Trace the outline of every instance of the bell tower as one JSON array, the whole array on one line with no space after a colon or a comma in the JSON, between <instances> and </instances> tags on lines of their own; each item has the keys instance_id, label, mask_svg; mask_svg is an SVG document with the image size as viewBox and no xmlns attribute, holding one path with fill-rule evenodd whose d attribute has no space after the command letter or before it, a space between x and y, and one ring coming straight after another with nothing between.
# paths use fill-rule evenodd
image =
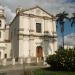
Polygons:
<instances>
[{"instance_id":1,"label":"bell tower","mask_svg":"<svg viewBox=\"0 0 75 75\"><path fill-rule=\"evenodd\" d=\"M0 59L3 59L4 57L5 44L5 25L6 25L4 13L4 9L1 5L0 7Z\"/></svg>"}]
</instances>

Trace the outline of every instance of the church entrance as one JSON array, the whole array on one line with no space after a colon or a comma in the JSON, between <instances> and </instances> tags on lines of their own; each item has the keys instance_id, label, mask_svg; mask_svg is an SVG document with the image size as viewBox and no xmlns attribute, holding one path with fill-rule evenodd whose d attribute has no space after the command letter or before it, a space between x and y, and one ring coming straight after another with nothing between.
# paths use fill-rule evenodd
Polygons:
<instances>
[{"instance_id":1,"label":"church entrance","mask_svg":"<svg viewBox=\"0 0 75 75\"><path fill-rule=\"evenodd\" d=\"M43 48L41 46L37 46L36 51L36 56L38 59L38 61L43 61Z\"/></svg>"}]
</instances>

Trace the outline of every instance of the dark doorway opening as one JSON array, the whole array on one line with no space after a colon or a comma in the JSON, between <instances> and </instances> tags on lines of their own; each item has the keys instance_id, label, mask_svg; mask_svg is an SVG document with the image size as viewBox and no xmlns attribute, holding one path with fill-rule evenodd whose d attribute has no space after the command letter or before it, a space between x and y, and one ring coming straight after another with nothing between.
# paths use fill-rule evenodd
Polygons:
<instances>
[{"instance_id":1,"label":"dark doorway opening","mask_svg":"<svg viewBox=\"0 0 75 75\"><path fill-rule=\"evenodd\" d=\"M43 60L43 48L41 46L37 46L36 49L36 56L40 62L41 61Z\"/></svg>"}]
</instances>

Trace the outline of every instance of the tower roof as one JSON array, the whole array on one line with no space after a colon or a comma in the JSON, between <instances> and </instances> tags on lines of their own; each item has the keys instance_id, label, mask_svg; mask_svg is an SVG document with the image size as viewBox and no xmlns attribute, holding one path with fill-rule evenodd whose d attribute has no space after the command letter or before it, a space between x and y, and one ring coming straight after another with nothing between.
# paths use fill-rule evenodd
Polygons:
<instances>
[{"instance_id":1,"label":"tower roof","mask_svg":"<svg viewBox=\"0 0 75 75\"><path fill-rule=\"evenodd\" d=\"M4 13L4 7L0 5L0 18L5 18Z\"/></svg>"},{"instance_id":2,"label":"tower roof","mask_svg":"<svg viewBox=\"0 0 75 75\"><path fill-rule=\"evenodd\" d=\"M0 10L4 10L4 7L0 5Z\"/></svg>"}]
</instances>

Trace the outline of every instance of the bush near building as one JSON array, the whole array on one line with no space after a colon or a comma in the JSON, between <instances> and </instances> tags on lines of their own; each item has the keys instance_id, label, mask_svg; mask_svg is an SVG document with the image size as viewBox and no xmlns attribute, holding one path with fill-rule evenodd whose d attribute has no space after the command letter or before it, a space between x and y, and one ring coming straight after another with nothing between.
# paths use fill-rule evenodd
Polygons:
<instances>
[{"instance_id":1,"label":"bush near building","mask_svg":"<svg viewBox=\"0 0 75 75\"><path fill-rule=\"evenodd\" d=\"M52 70L61 71L75 71L75 49L70 49L62 50L64 49L59 49L59 50L54 53L56 54L50 55L48 56L46 60L46 61L50 66L51 71Z\"/></svg>"}]
</instances>

